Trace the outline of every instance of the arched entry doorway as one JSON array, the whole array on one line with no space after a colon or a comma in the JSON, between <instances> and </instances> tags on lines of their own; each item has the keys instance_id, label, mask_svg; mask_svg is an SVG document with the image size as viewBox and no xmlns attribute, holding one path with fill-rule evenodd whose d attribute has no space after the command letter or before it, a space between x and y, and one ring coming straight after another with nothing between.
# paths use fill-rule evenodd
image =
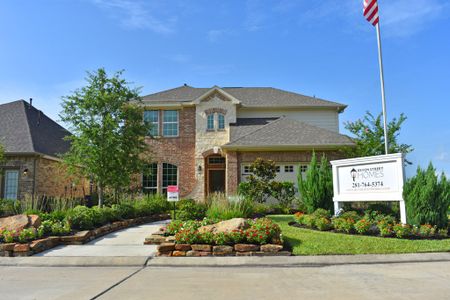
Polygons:
<instances>
[{"instance_id":1,"label":"arched entry doorway","mask_svg":"<svg viewBox=\"0 0 450 300\"><path fill-rule=\"evenodd\" d=\"M225 192L225 178L226 174L225 167L225 157L223 157L219 154L211 154L205 158L205 194L208 195L212 193L219 192Z\"/></svg>"}]
</instances>

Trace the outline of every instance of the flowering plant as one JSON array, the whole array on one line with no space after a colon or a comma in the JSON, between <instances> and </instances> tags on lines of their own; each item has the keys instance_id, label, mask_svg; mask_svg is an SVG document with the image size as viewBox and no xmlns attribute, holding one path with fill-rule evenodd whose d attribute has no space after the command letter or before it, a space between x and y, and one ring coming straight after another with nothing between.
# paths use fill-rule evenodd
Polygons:
<instances>
[{"instance_id":1,"label":"flowering plant","mask_svg":"<svg viewBox=\"0 0 450 300\"><path fill-rule=\"evenodd\" d=\"M358 221L354 224L355 231L359 233L360 234L366 234L369 230L372 224L372 223L367 220L364 218Z\"/></svg>"}]
</instances>

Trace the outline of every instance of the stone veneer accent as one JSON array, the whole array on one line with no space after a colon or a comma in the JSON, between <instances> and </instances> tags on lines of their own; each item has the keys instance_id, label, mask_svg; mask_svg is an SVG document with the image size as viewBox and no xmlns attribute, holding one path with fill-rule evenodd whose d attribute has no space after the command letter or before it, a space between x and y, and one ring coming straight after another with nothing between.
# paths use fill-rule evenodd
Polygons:
<instances>
[{"instance_id":1,"label":"stone veneer accent","mask_svg":"<svg viewBox=\"0 0 450 300\"><path fill-rule=\"evenodd\" d=\"M195 108L196 135L195 142L195 169L197 170L200 165L202 169L202 172L196 172L195 176L197 183L193 192L189 196L195 199L203 199L205 196L205 155L209 155L214 147L219 147L229 142L230 123L236 123L236 105L219 93L217 91L199 103ZM219 112L226 112L225 117L225 130L207 131L207 114L212 111ZM217 118L215 118L215 128L217 128Z\"/></svg>"},{"instance_id":2,"label":"stone veneer accent","mask_svg":"<svg viewBox=\"0 0 450 300\"><path fill-rule=\"evenodd\" d=\"M195 130L195 107L185 107L179 110L179 137L159 137L153 138L147 137L146 142L149 146L151 151L150 155L154 162L158 162L158 187L162 187L162 163L168 163L176 165L178 168L178 182L181 197L187 197L193 190L196 182L195 177L195 172L196 168L194 159L195 139L196 141Z\"/></svg>"},{"instance_id":3,"label":"stone veneer accent","mask_svg":"<svg viewBox=\"0 0 450 300\"><path fill-rule=\"evenodd\" d=\"M37 155L10 156L7 154L5 162L0 165L0 169L14 169L19 170L19 178L18 195L19 199L23 199L28 195L34 194L39 196L62 197L72 197L81 198L89 194L89 181L84 178L77 178L73 176L68 176L61 162L55 159L50 159ZM3 194L4 186L4 179L0 173L1 186L0 184L0 198ZM27 169L28 170L26 176L23 172Z\"/></svg>"}]
</instances>

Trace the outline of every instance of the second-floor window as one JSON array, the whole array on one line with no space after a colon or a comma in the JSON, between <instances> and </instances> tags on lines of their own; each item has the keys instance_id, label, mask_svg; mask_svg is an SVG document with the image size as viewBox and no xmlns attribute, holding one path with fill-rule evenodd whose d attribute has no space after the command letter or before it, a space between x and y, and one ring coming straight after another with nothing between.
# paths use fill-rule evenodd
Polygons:
<instances>
[{"instance_id":1,"label":"second-floor window","mask_svg":"<svg viewBox=\"0 0 450 300\"><path fill-rule=\"evenodd\" d=\"M207 130L210 131L214 130L214 114L212 113L208 115L207 116Z\"/></svg>"},{"instance_id":2,"label":"second-floor window","mask_svg":"<svg viewBox=\"0 0 450 300\"><path fill-rule=\"evenodd\" d=\"M178 111L176 110L164 110L163 113L163 136L166 137L174 137L178 136Z\"/></svg>"},{"instance_id":3,"label":"second-floor window","mask_svg":"<svg viewBox=\"0 0 450 300\"><path fill-rule=\"evenodd\" d=\"M222 114L218 114L218 130L224 130L225 128L225 116Z\"/></svg>"},{"instance_id":4,"label":"second-floor window","mask_svg":"<svg viewBox=\"0 0 450 300\"><path fill-rule=\"evenodd\" d=\"M159 111L157 110L150 110L144 112L144 121L150 123L151 125L151 127L149 133L150 136L159 136Z\"/></svg>"}]
</instances>

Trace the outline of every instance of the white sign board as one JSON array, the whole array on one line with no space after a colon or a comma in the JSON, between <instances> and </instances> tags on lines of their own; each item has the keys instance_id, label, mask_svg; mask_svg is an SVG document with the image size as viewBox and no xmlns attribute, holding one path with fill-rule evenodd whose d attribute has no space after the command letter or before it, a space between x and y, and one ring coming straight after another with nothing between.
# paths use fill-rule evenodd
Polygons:
<instances>
[{"instance_id":1,"label":"white sign board","mask_svg":"<svg viewBox=\"0 0 450 300\"><path fill-rule=\"evenodd\" d=\"M174 202L179 201L179 191L178 186L168 186L167 189L167 200L170 202Z\"/></svg>"},{"instance_id":2,"label":"white sign board","mask_svg":"<svg viewBox=\"0 0 450 300\"><path fill-rule=\"evenodd\" d=\"M335 211L340 209L340 202L353 201L400 201L400 206L402 222L406 224L406 218L404 212L403 190L404 176L404 159L402 153L385 155L347 159L331 161L333 172L333 183L334 195L333 200L335 203Z\"/></svg>"}]
</instances>

